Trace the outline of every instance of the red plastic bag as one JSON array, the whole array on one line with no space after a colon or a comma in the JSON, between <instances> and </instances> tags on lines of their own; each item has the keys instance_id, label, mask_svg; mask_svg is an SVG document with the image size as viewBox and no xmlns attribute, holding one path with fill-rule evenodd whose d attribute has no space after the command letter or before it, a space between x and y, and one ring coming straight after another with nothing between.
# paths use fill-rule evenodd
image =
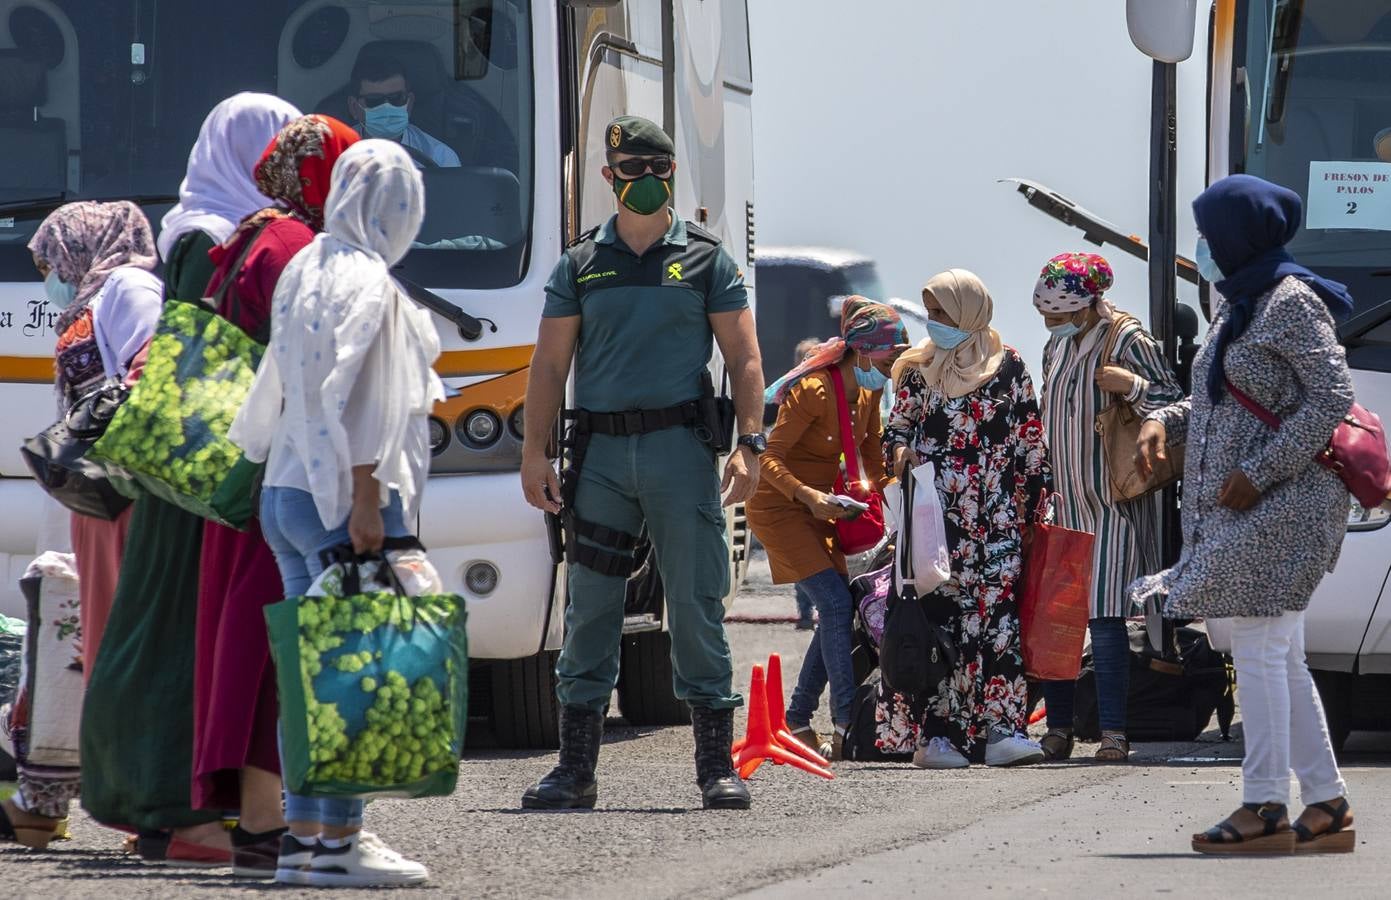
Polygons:
<instances>
[{"instance_id":1,"label":"red plastic bag","mask_svg":"<svg viewBox=\"0 0 1391 900\"><path fill-rule=\"evenodd\" d=\"M1022 652L1027 677L1043 680L1073 680L1079 675L1085 634L1089 619L1094 535L1047 524L1032 525L1032 542L1025 556L1022 586L1019 603Z\"/></svg>"}]
</instances>

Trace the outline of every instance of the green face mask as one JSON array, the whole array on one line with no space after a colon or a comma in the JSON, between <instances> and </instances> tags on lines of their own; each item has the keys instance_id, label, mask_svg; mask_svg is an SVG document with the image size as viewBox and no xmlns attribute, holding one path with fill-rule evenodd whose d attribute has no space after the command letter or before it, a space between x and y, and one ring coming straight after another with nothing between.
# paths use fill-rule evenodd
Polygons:
<instances>
[{"instance_id":1,"label":"green face mask","mask_svg":"<svg viewBox=\"0 0 1391 900\"><path fill-rule=\"evenodd\" d=\"M671 199L670 179L663 180L650 173L630 181L625 181L615 177L613 181L614 193L622 204L633 212L642 215L651 215L663 209Z\"/></svg>"}]
</instances>

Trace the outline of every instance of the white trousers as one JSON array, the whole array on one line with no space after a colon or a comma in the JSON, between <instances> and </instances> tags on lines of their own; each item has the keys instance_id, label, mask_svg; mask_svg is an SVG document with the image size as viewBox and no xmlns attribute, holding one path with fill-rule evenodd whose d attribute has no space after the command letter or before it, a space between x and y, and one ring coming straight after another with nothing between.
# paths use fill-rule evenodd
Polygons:
<instances>
[{"instance_id":1,"label":"white trousers","mask_svg":"<svg viewBox=\"0 0 1391 900\"><path fill-rule=\"evenodd\" d=\"M1287 612L1275 617L1239 617L1232 620L1232 652L1244 733L1243 802L1288 804L1290 796L1290 770L1294 771L1300 783L1301 800L1305 805L1332 800L1345 795L1347 789L1338 769L1328 733L1323 708L1304 658L1304 612Z\"/></svg>"}]
</instances>

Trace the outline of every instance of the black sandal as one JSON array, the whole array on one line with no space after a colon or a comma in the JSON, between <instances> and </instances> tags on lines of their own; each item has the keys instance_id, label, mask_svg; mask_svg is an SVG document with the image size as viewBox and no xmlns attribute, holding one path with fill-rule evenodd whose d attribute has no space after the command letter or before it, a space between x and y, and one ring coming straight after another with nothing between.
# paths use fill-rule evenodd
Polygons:
<instances>
[{"instance_id":1,"label":"black sandal","mask_svg":"<svg viewBox=\"0 0 1391 900\"><path fill-rule=\"evenodd\" d=\"M1130 749L1128 740L1124 734L1119 732L1103 731L1098 749L1094 757L1095 761L1103 763L1121 763L1129 761Z\"/></svg>"},{"instance_id":2,"label":"black sandal","mask_svg":"<svg viewBox=\"0 0 1391 900\"><path fill-rule=\"evenodd\" d=\"M1286 805L1282 804L1243 803L1242 808L1256 814L1263 822L1263 833L1246 837L1231 821L1232 816L1201 834L1194 835L1192 839L1192 850L1206 854L1255 854L1286 855L1294 853L1295 835L1289 824Z\"/></svg>"},{"instance_id":3,"label":"black sandal","mask_svg":"<svg viewBox=\"0 0 1391 900\"><path fill-rule=\"evenodd\" d=\"M1316 833L1306 825L1297 822L1291 826L1297 837L1294 853L1346 853L1355 851L1356 839L1355 830L1349 827L1351 819L1349 803L1345 797L1337 800L1310 804L1307 808L1317 809L1327 814L1332 821L1325 829Z\"/></svg>"},{"instance_id":4,"label":"black sandal","mask_svg":"<svg viewBox=\"0 0 1391 900\"><path fill-rule=\"evenodd\" d=\"M1058 728L1051 728L1039 742L1045 761L1063 761L1071 758L1075 744L1073 733L1070 729Z\"/></svg>"}]
</instances>

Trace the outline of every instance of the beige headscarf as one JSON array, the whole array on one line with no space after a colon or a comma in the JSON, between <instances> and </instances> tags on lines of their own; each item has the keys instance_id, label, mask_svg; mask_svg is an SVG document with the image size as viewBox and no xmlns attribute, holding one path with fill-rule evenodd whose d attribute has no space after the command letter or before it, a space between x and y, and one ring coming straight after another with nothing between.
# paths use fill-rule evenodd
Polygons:
<instances>
[{"instance_id":1,"label":"beige headscarf","mask_svg":"<svg viewBox=\"0 0 1391 900\"><path fill-rule=\"evenodd\" d=\"M1000 336L990 325L993 315L993 302L985 285L974 273L963 269L952 269L933 276L923 288L924 295L931 294L956 322L959 329L970 333L970 337L952 350L937 347L929 338L902 355L894 366L893 376L897 384L900 375L909 365L918 367L928 387L940 390L950 399L970 393L992 378L998 370L1004 358L1004 347Z\"/></svg>"}]
</instances>

